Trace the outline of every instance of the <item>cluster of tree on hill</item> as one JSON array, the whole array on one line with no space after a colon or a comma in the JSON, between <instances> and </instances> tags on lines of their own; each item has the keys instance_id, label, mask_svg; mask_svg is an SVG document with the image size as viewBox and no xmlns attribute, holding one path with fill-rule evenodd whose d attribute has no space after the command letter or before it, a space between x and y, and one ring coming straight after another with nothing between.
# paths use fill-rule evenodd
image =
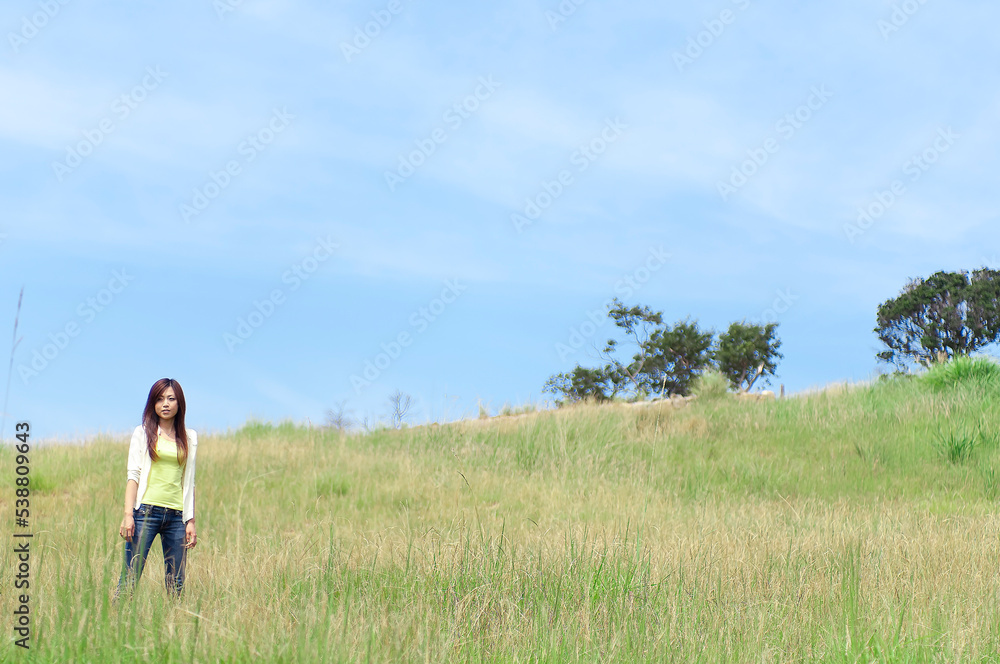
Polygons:
<instances>
[{"instance_id":1,"label":"cluster of tree on hill","mask_svg":"<svg viewBox=\"0 0 1000 664\"><path fill-rule=\"evenodd\" d=\"M958 356L966 356L996 342L1000 336L1000 272L985 267L973 271L937 272L926 278L911 279L896 298L888 300L878 307L875 332L886 348L876 356L880 361L896 365L899 370L906 371L914 365L923 366Z\"/></svg>"},{"instance_id":2,"label":"cluster of tree on hill","mask_svg":"<svg viewBox=\"0 0 1000 664\"><path fill-rule=\"evenodd\" d=\"M600 402L618 398L644 398L652 395L689 394L693 381L707 369L716 368L728 377L733 389L747 391L760 379L767 381L774 373L781 355L778 351L781 343L775 333L778 323L756 324L735 321L717 339L714 330L701 330L696 321L682 320L671 326L663 323L662 313L645 306L626 306L615 298L607 313L625 340L609 339L599 354L605 363L595 369L577 365L572 371L551 376L542 390L557 395L557 404L590 399Z\"/></svg>"}]
</instances>

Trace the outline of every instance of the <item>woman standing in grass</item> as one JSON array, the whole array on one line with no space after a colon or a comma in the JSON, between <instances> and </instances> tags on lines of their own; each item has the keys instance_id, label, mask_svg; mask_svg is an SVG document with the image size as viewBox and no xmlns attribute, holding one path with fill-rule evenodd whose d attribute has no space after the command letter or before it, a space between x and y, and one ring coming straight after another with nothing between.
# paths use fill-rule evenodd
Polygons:
<instances>
[{"instance_id":1,"label":"woman standing in grass","mask_svg":"<svg viewBox=\"0 0 1000 664\"><path fill-rule=\"evenodd\" d=\"M165 582L168 592L178 597L183 589L187 550L197 544L194 515L195 497L195 462L197 441L196 432L184 427L186 404L181 386L173 379L164 378L155 382L149 392L141 425L136 427L131 438L128 457L124 512L119 534L125 541L125 562L116 593L116 598L126 589L130 592L138 581L154 538L159 533L165 564Z\"/></svg>"}]
</instances>

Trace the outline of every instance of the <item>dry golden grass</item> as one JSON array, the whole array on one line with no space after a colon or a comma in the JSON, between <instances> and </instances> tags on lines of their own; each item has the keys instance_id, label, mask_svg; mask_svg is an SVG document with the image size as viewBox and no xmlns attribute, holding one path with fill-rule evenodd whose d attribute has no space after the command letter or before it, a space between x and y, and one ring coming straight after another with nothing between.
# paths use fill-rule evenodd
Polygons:
<instances>
[{"instance_id":1,"label":"dry golden grass","mask_svg":"<svg viewBox=\"0 0 1000 664\"><path fill-rule=\"evenodd\" d=\"M983 449L966 465L950 464L935 453L924 436L943 416L996 423L986 394L928 395L908 386L876 387L761 404L724 401L687 406L589 407L351 437L292 427L251 425L231 435L200 436L198 487L199 546L191 556L185 597L175 603L165 599L160 551L155 547L134 602L115 609L106 602L121 565L122 547L116 535L123 499L126 440L37 450L32 469L42 488L33 497L36 554L32 605L36 661L670 661L994 661L1000 642L997 565L999 520L988 484L997 450ZM9 550L3 562L7 590L13 563ZM4 592L0 607L9 617L12 593Z\"/></svg>"}]
</instances>

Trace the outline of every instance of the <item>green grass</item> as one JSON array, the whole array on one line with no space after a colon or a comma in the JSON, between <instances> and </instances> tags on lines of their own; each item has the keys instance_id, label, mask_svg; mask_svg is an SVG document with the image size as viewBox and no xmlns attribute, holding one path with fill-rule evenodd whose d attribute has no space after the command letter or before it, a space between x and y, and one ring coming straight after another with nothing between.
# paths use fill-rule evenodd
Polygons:
<instances>
[{"instance_id":1,"label":"green grass","mask_svg":"<svg viewBox=\"0 0 1000 664\"><path fill-rule=\"evenodd\" d=\"M509 418L347 436L326 430L253 422L226 436L200 432L197 501L200 544L190 556L186 594L176 603L164 593L159 545L155 545L133 603L118 609L108 603L124 555L117 531L122 509L127 439L32 451L33 514L32 662L312 662L515 662L913 662L1000 661L1000 579L997 574L1000 483L998 390L972 375L943 387L927 381L898 379L763 403L701 398L685 406L581 406ZM0 612L11 617L14 557L9 545L0 556ZM0 647L0 660L11 661L24 655L9 642ZM13 514L12 492L0 492L3 514ZM12 469L10 449L1 450L0 463Z\"/></svg>"},{"instance_id":2,"label":"green grass","mask_svg":"<svg viewBox=\"0 0 1000 664\"><path fill-rule=\"evenodd\" d=\"M958 356L944 363L934 365L921 377L924 382L931 386L940 390L950 388L960 384L975 385L989 389L996 390L1000 384L1000 365L988 358L978 357Z\"/></svg>"},{"instance_id":3,"label":"green grass","mask_svg":"<svg viewBox=\"0 0 1000 664\"><path fill-rule=\"evenodd\" d=\"M697 377L693 383L691 392L703 400L720 398L726 395L730 392L731 385L727 376L721 372L716 370L710 370Z\"/></svg>"}]
</instances>

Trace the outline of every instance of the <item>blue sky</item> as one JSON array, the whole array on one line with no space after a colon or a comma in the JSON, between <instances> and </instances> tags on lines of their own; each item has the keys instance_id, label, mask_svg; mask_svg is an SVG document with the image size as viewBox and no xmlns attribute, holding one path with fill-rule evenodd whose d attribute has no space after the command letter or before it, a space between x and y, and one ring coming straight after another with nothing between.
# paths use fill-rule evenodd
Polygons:
<instances>
[{"instance_id":1,"label":"blue sky","mask_svg":"<svg viewBox=\"0 0 1000 664\"><path fill-rule=\"evenodd\" d=\"M386 416L388 395L396 388L414 396L413 422L473 416L480 400L492 408L538 400L548 375L597 362L594 349L612 329L587 323L614 295L719 330L738 319L777 320L784 355L773 383L794 392L834 381L868 379L876 369L875 310L911 277L999 263L996 182L1000 109L996 3L964 1L803 3L744 0L692 3L515 0L485 5L381 0L333 7L324 2L243 0L162 3L11 0L0 7L0 199L0 356L7 358L18 294L24 288L5 434L26 418L40 437L67 438L134 428L154 380L175 377L187 392L189 426L202 431L236 428L250 418L322 422L324 410L343 401L356 418Z\"/></svg>"}]
</instances>

